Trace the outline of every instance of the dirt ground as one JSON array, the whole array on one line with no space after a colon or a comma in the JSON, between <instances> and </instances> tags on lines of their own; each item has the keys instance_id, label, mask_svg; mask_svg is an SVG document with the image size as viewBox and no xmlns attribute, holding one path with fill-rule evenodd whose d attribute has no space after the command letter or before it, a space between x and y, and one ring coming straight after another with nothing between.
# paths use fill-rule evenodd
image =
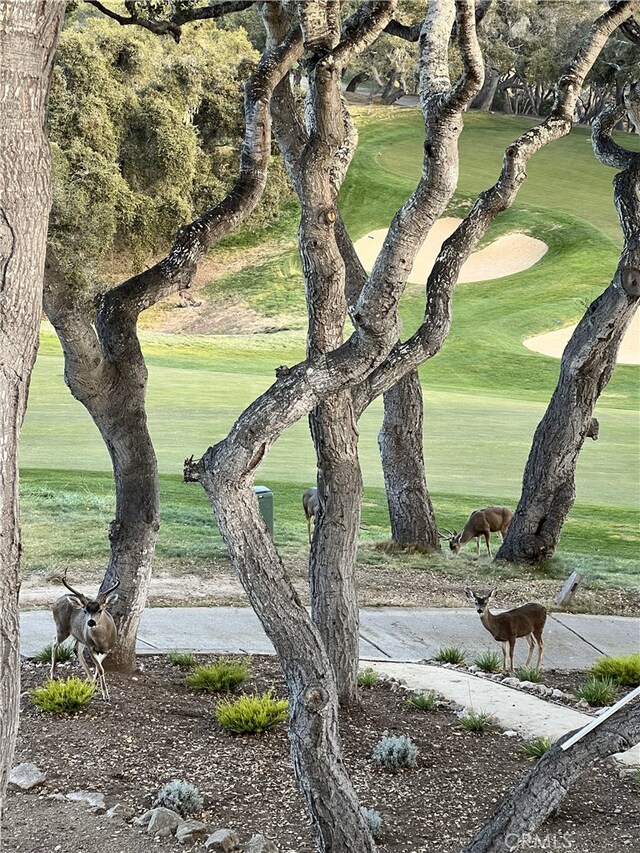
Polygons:
<instances>
[{"instance_id":1,"label":"dirt ground","mask_svg":"<svg viewBox=\"0 0 640 853\"><path fill-rule=\"evenodd\" d=\"M170 779L183 779L197 786L205 801L202 819L214 829L235 828L244 843L256 832L274 839L281 853L310 853L314 848L308 823L294 783L284 724L261 736L231 737L215 721L211 713L219 699L214 695L193 692L185 685L184 671L159 658L145 658L134 678L109 672L111 704L95 699L78 715L54 718L31 705L27 692L47 679L47 667L26 661L23 666L22 712L17 761L32 761L48 775L43 786L32 793L10 793L2 831L3 853L135 853L181 849L175 839L153 839L140 827L94 813L84 806L50 797L78 790L104 792L107 808L120 802L139 815L150 806L155 792ZM405 694L383 685L361 690L361 706L343 714L341 728L347 767L362 804L379 812L383 821L379 842L380 853L457 853L532 765L522 753L522 741L493 732L480 735L465 732L450 707L424 713L408 706ZM640 849L640 825L637 819L640 790L632 777L622 780L607 763L590 769L567 797L558 813L539 830L539 843L546 842L544 849L570 850L576 853L613 853ZM392 775L373 766L369 758L372 747L385 733L409 735L420 750L417 768ZM248 693L274 688L277 695L284 696L284 686L275 660L256 657L252 663L253 678L241 688ZM575 683L571 674L563 673L563 684ZM67 664L68 670L77 671L77 664Z\"/></svg>"},{"instance_id":2,"label":"dirt ground","mask_svg":"<svg viewBox=\"0 0 640 853\"><path fill-rule=\"evenodd\" d=\"M456 574L398 564L389 564L381 557L377 565L361 565L357 572L359 602L362 607L392 606L399 607L469 607L464 591L465 585L482 588L498 587L501 601L512 607L534 600L554 610L554 600L563 585L558 579L537 578L529 574L516 578L501 578L498 570L493 577L478 576L475 561L461 558L456 562ZM151 580L149 606L240 606L249 605L246 596L227 560L213 560L197 574L182 571L157 572ZM634 616L640 616L640 588L593 588L581 587L571 607L571 612ZM20 592L20 606L23 610L49 608L64 590L56 577L45 578L41 573L24 577ZM306 560L299 558L286 561L295 588L303 601L309 603ZM74 581L83 590L98 589L103 575L84 572L81 581Z\"/></svg>"}]
</instances>

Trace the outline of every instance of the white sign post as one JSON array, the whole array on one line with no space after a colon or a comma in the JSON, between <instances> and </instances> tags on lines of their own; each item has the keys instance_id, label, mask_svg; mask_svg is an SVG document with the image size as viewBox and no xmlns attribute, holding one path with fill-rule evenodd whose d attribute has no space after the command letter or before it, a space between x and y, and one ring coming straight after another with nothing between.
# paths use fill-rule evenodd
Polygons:
<instances>
[{"instance_id":1,"label":"white sign post","mask_svg":"<svg viewBox=\"0 0 640 853\"><path fill-rule=\"evenodd\" d=\"M600 715L592 720L561 745L562 750L566 750L603 722L636 697L640 696L640 686L632 691Z\"/></svg>"}]
</instances>

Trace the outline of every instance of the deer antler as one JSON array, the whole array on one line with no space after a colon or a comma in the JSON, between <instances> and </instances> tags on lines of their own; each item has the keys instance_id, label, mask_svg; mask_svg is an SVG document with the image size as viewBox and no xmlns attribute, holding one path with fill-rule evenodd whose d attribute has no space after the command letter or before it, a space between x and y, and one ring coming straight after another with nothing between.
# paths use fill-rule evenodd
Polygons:
<instances>
[{"instance_id":1,"label":"deer antler","mask_svg":"<svg viewBox=\"0 0 640 853\"><path fill-rule=\"evenodd\" d=\"M81 593L69 585L66 579L66 570L65 572L65 576L61 578L63 585L68 589L75 595L83 601L87 600L86 596Z\"/></svg>"},{"instance_id":2,"label":"deer antler","mask_svg":"<svg viewBox=\"0 0 640 853\"><path fill-rule=\"evenodd\" d=\"M97 600L104 604L108 595L112 592L120 585L120 580L116 575L116 581L114 585L103 592L99 594Z\"/></svg>"}]
</instances>

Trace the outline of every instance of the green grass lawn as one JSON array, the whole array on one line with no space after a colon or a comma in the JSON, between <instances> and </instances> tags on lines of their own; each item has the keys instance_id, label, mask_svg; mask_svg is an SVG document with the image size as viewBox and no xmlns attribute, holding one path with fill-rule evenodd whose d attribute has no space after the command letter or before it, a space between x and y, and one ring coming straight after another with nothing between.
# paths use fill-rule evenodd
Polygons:
<instances>
[{"instance_id":1,"label":"green grass lawn","mask_svg":"<svg viewBox=\"0 0 640 853\"><path fill-rule=\"evenodd\" d=\"M556 381L559 361L530 352L521 343L526 337L577 321L587 304L609 283L617 261L619 236L611 196L612 172L594 161L585 133L580 129L534 165L516 206L496 223L488 240L507 230L524 230L549 244L547 255L528 272L495 281L461 285L456 290L452 331L441 353L420 369L425 393L425 445L429 482L441 525L460 526L473 508L492 501L515 506L533 433ZM143 346L149 367L148 413L162 477L162 523L158 545L158 565L192 568L224 552L202 489L179 482L184 458L203 451L226 434L239 412L274 381L274 367L303 359L305 341L304 298L297 258L287 251L277 260L216 282L215 293L240 291L251 307L266 315L295 317L288 330L263 335L177 336L143 333ZM105 565L107 557L107 528L114 512L109 458L90 418L64 387L61 350L52 330L44 328L22 439L23 528L26 569L42 570L68 563ZM638 368L619 365L598 406L601 440L586 443L577 465L578 500L565 528L554 572L573 567L607 583L632 583L638 544L635 514L639 505L640 447ZM420 168L420 117L415 111L384 111L360 116L360 146L341 195L342 212L354 238L385 224L409 193ZM315 480L315 457L305 420L286 432L262 465L256 481L274 489L277 540L286 548L303 548L307 533L300 502L302 491ZM502 154L494 146L506 146L528 123L520 119L469 114L461 145L461 183L450 212L462 214L467 196L494 183ZM388 538L388 521L376 441L382 407L378 400L360 420L360 450L366 490L361 536L364 543ZM401 307L405 336L421 322L424 300L420 287L410 286ZM284 228L295 228L290 216Z\"/></svg>"}]
</instances>

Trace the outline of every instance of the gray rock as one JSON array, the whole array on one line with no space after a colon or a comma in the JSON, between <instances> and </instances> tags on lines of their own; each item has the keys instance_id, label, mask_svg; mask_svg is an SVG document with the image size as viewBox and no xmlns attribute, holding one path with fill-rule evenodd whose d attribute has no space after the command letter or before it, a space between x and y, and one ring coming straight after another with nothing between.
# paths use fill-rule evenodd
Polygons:
<instances>
[{"instance_id":1,"label":"gray rock","mask_svg":"<svg viewBox=\"0 0 640 853\"><path fill-rule=\"evenodd\" d=\"M474 664L472 664L468 667L468 671L472 673L476 673L480 670L479 669L478 665Z\"/></svg>"},{"instance_id":2,"label":"gray rock","mask_svg":"<svg viewBox=\"0 0 640 853\"><path fill-rule=\"evenodd\" d=\"M41 772L37 766L29 761L18 765L10 771L8 785L10 789L29 790L42 784L46 778L46 774Z\"/></svg>"},{"instance_id":3,"label":"gray rock","mask_svg":"<svg viewBox=\"0 0 640 853\"><path fill-rule=\"evenodd\" d=\"M502 684L509 687L515 687L517 688L520 683L519 679L512 677L507 677L502 680Z\"/></svg>"},{"instance_id":4,"label":"gray rock","mask_svg":"<svg viewBox=\"0 0 640 853\"><path fill-rule=\"evenodd\" d=\"M521 681L519 685L520 689L525 690L537 690L538 686L540 686L535 683L530 681Z\"/></svg>"},{"instance_id":5,"label":"gray rock","mask_svg":"<svg viewBox=\"0 0 640 853\"><path fill-rule=\"evenodd\" d=\"M140 816L135 818L132 822L136 825L147 826L151 818L153 813L153 809L147 811Z\"/></svg>"},{"instance_id":6,"label":"gray rock","mask_svg":"<svg viewBox=\"0 0 640 853\"><path fill-rule=\"evenodd\" d=\"M176 831L177 827L184 821L176 812L163 807L158 807L151 810L151 815L147 827L147 831L150 835L164 837L172 836Z\"/></svg>"},{"instance_id":7,"label":"gray rock","mask_svg":"<svg viewBox=\"0 0 640 853\"><path fill-rule=\"evenodd\" d=\"M515 730L506 730L502 732L503 737L504 736L510 738L519 736L519 733Z\"/></svg>"},{"instance_id":8,"label":"gray rock","mask_svg":"<svg viewBox=\"0 0 640 853\"><path fill-rule=\"evenodd\" d=\"M561 690L556 688L555 687L552 691L552 698L557 699L563 699L567 698L567 694Z\"/></svg>"},{"instance_id":9,"label":"gray rock","mask_svg":"<svg viewBox=\"0 0 640 853\"><path fill-rule=\"evenodd\" d=\"M66 794L66 799L76 802L82 802L93 808L97 814L102 814L106 813L105 795L99 792L83 791L74 791Z\"/></svg>"},{"instance_id":10,"label":"gray rock","mask_svg":"<svg viewBox=\"0 0 640 853\"><path fill-rule=\"evenodd\" d=\"M107 810L106 817L111 818L117 818L127 822L133 819L134 813L133 809L130 806L122 804L117 804Z\"/></svg>"},{"instance_id":11,"label":"gray rock","mask_svg":"<svg viewBox=\"0 0 640 853\"><path fill-rule=\"evenodd\" d=\"M221 851L225 853L239 849L239 837L235 831L228 829L219 829L210 835L205 842L206 850Z\"/></svg>"},{"instance_id":12,"label":"gray rock","mask_svg":"<svg viewBox=\"0 0 640 853\"><path fill-rule=\"evenodd\" d=\"M278 848L275 843L261 834L255 834L243 847L244 853L278 853Z\"/></svg>"},{"instance_id":13,"label":"gray rock","mask_svg":"<svg viewBox=\"0 0 640 853\"><path fill-rule=\"evenodd\" d=\"M185 820L177 827L176 834L177 840L181 843L189 843L203 838L209 834L209 827L205 824L199 821L193 820Z\"/></svg>"}]
</instances>

